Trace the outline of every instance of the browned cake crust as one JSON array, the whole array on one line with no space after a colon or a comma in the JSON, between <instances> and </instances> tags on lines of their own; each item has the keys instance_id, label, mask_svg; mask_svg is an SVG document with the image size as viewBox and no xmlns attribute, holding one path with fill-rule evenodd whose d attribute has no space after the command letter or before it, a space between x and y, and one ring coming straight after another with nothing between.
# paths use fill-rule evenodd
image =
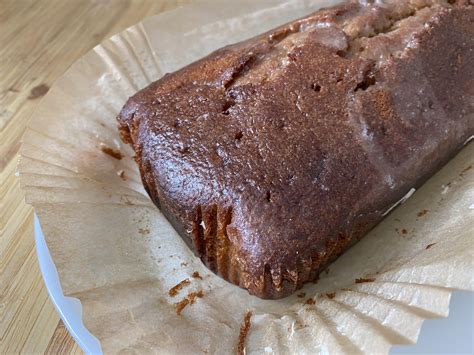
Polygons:
<instances>
[{"instance_id":1,"label":"browned cake crust","mask_svg":"<svg viewBox=\"0 0 474 355\"><path fill-rule=\"evenodd\" d=\"M412 188L418 186L457 152L474 132L474 9L470 1L410 0L363 1L359 0L322 10L247 41L220 49L209 56L155 82L129 99L118 118L123 139L133 145L145 187L153 200L206 265L224 278L263 298L279 298L289 295L308 281L316 279L321 270L382 219L385 212Z\"/></svg>"}]
</instances>

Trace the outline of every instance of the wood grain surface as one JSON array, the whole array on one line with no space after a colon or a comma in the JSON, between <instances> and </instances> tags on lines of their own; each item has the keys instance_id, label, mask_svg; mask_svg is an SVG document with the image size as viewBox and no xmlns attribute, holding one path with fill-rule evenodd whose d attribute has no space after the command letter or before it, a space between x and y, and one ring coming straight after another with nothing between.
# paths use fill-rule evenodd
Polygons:
<instances>
[{"instance_id":1,"label":"wood grain surface","mask_svg":"<svg viewBox=\"0 0 474 355\"><path fill-rule=\"evenodd\" d=\"M15 173L22 134L29 119L34 120L34 110L53 83L74 61L104 39L149 16L188 3L193 0L0 0L0 354L31 353L67 354L81 352L59 319L48 297L37 263L33 233L33 209L26 204Z\"/></svg>"}]
</instances>

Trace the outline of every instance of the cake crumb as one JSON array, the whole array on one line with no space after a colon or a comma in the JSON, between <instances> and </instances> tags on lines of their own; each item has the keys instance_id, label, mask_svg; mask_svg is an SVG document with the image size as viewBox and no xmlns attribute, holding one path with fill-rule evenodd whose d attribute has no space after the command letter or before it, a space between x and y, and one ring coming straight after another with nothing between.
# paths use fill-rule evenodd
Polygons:
<instances>
[{"instance_id":1,"label":"cake crumb","mask_svg":"<svg viewBox=\"0 0 474 355\"><path fill-rule=\"evenodd\" d=\"M326 295L329 299L333 299L335 297L336 293L334 292L330 293L326 293Z\"/></svg>"},{"instance_id":2,"label":"cake crumb","mask_svg":"<svg viewBox=\"0 0 474 355\"><path fill-rule=\"evenodd\" d=\"M183 268L184 267L188 266L188 263L184 262L180 262L182 263L180 264Z\"/></svg>"},{"instance_id":3,"label":"cake crumb","mask_svg":"<svg viewBox=\"0 0 474 355\"><path fill-rule=\"evenodd\" d=\"M175 304L175 307L177 315L181 315L181 313L183 310L190 302L188 298L186 298L181 301Z\"/></svg>"},{"instance_id":4,"label":"cake crumb","mask_svg":"<svg viewBox=\"0 0 474 355\"><path fill-rule=\"evenodd\" d=\"M175 297L179 292L182 289L186 286L190 284L190 280L188 279L184 279L179 283L169 290L169 294L171 297Z\"/></svg>"},{"instance_id":5,"label":"cake crumb","mask_svg":"<svg viewBox=\"0 0 474 355\"><path fill-rule=\"evenodd\" d=\"M123 170L119 170L118 172L117 170L117 175L124 181L128 180L127 179L125 175L125 171Z\"/></svg>"},{"instance_id":6,"label":"cake crumb","mask_svg":"<svg viewBox=\"0 0 474 355\"><path fill-rule=\"evenodd\" d=\"M422 210L419 212L418 212L417 216L420 217L424 216L425 215L430 211L426 209L424 209Z\"/></svg>"},{"instance_id":7,"label":"cake crumb","mask_svg":"<svg viewBox=\"0 0 474 355\"><path fill-rule=\"evenodd\" d=\"M400 235L406 235L408 234L408 230L404 228L402 229L395 228L395 231Z\"/></svg>"},{"instance_id":8,"label":"cake crumb","mask_svg":"<svg viewBox=\"0 0 474 355\"><path fill-rule=\"evenodd\" d=\"M314 299L312 298L310 298L306 300L305 304L310 305L314 305L316 303Z\"/></svg>"},{"instance_id":9,"label":"cake crumb","mask_svg":"<svg viewBox=\"0 0 474 355\"><path fill-rule=\"evenodd\" d=\"M103 143L100 143L100 148L103 153L108 155L115 159L120 160L124 157L120 151L112 148L109 146Z\"/></svg>"},{"instance_id":10,"label":"cake crumb","mask_svg":"<svg viewBox=\"0 0 474 355\"><path fill-rule=\"evenodd\" d=\"M432 243L428 245L427 245L425 249L426 249L426 250L431 248L433 246L437 244L438 243Z\"/></svg>"},{"instance_id":11,"label":"cake crumb","mask_svg":"<svg viewBox=\"0 0 474 355\"><path fill-rule=\"evenodd\" d=\"M186 298L185 298L181 301L175 304L175 307L177 315L181 315L182 312L186 306L194 304L197 298L202 298L204 294L202 290L199 291L190 293Z\"/></svg>"},{"instance_id":12,"label":"cake crumb","mask_svg":"<svg viewBox=\"0 0 474 355\"><path fill-rule=\"evenodd\" d=\"M355 278L355 283L358 284L363 283L367 283L374 282L375 280L375 278L357 278L356 280Z\"/></svg>"},{"instance_id":13,"label":"cake crumb","mask_svg":"<svg viewBox=\"0 0 474 355\"><path fill-rule=\"evenodd\" d=\"M325 269L326 276L327 275L328 275L330 271L329 267Z\"/></svg>"},{"instance_id":14,"label":"cake crumb","mask_svg":"<svg viewBox=\"0 0 474 355\"><path fill-rule=\"evenodd\" d=\"M304 298L306 295L306 293L304 292L302 292L296 295L298 296L296 297L300 298Z\"/></svg>"},{"instance_id":15,"label":"cake crumb","mask_svg":"<svg viewBox=\"0 0 474 355\"><path fill-rule=\"evenodd\" d=\"M247 311L247 313L245 314L243 322L240 328L239 338L237 348L237 354L239 355L243 355L246 353L245 348L245 341L249 331L251 324L252 311Z\"/></svg>"},{"instance_id":16,"label":"cake crumb","mask_svg":"<svg viewBox=\"0 0 474 355\"><path fill-rule=\"evenodd\" d=\"M193 271L192 277L196 279L202 279L200 280L204 279L200 276L199 272L195 271L194 273Z\"/></svg>"}]
</instances>

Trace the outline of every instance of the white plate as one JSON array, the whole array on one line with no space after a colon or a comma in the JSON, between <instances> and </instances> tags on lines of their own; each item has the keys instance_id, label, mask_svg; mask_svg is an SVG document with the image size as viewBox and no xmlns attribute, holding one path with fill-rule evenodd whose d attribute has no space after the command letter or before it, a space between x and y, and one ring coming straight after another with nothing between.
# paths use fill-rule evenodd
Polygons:
<instances>
[{"instance_id":1,"label":"white plate","mask_svg":"<svg viewBox=\"0 0 474 355\"><path fill-rule=\"evenodd\" d=\"M35 213L34 220L35 242L40 270L48 292L49 296L59 315L70 333L84 352L90 354L102 354L100 343L86 328L82 321L82 306L78 299L64 296L60 283L56 268L50 254L44 238L38 218Z\"/></svg>"}]
</instances>

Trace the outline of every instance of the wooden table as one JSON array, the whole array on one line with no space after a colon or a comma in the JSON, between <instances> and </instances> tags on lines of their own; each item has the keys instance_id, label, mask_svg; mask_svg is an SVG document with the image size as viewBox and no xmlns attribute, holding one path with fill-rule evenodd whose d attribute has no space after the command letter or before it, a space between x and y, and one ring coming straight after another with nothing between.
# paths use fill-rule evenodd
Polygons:
<instances>
[{"instance_id":1,"label":"wooden table","mask_svg":"<svg viewBox=\"0 0 474 355\"><path fill-rule=\"evenodd\" d=\"M78 58L104 39L149 16L192 1L186 0L0 0L0 354L20 353L77 353L81 352L59 319L48 297L37 263L33 233L33 209L26 204L15 173L22 134L29 119L34 119L33 111L55 80Z\"/></svg>"}]
</instances>

